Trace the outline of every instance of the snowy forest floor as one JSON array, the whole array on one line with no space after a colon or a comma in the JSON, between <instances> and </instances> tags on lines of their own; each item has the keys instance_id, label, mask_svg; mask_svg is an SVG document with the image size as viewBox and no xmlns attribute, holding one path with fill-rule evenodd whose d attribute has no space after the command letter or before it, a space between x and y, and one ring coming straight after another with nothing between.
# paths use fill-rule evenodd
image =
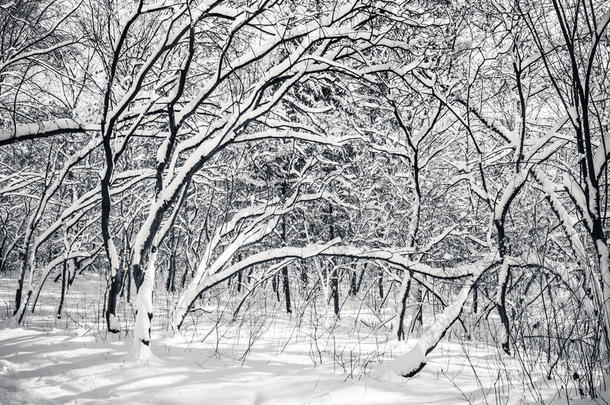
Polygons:
<instances>
[{"instance_id":1,"label":"snowy forest floor","mask_svg":"<svg viewBox=\"0 0 610 405\"><path fill-rule=\"evenodd\" d=\"M346 310L340 322L329 327L327 320L295 326L296 315L288 316L277 306L273 317L257 317L251 309L243 320L222 327L204 316L197 322L197 328L187 328L184 334L175 336L164 329L164 306L159 307L152 349L159 359L148 366L127 362L131 341L130 335L109 335L104 332L104 325L96 321L99 310L96 303L102 279L91 275L78 280L80 287L70 292L62 319L54 319L57 297L56 286L51 281L35 315L29 313L24 329L0 329L0 404L67 403L96 403L105 402L143 404L447 404L463 403L494 404L544 403L563 404L607 403L608 398L600 398L594 402L567 400L565 387L561 381L544 379L542 372L526 375L515 359L500 354L496 347L484 342L466 341L456 333L443 340L429 357L427 366L414 378L406 379L393 375L388 366L392 359L403 353L417 341L414 335L405 344L389 339L381 328L375 334L366 328L354 329L354 316ZM1 284L2 319L7 317L13 285L4 278ZM576 397L573 386L568 385L569 397Z\"/></svg>"}]
</instances>

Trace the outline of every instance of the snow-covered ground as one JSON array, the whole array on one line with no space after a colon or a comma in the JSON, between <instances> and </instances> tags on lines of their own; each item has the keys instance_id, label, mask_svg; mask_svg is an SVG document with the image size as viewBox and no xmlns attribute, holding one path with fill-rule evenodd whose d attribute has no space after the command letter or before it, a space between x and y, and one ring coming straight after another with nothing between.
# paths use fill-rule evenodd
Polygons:
<instances>
[{"instance_id":1,"label":"snow-covered ground","mask_svg":"<svg viewBox=\"0 0 610 405\"><path fill-rule=\"evenodd\" d=\"M111 399L117 403L200 404L406 404L449 404L480 398L478 402L485 403L476 378L460 345L452 343L443 344L420 375L408 380L393 375L380 366L368 376L352 379L332 362L314 367L308 353L310 348L302 342L289 344L282 353L270 345L259 344L244 362L229 355L217 355L210 344L190 344L182 338L165 338L156 344L155 351L160 361L148 366L126 363L129 342L101 343L84 331L66 331L55 329L48 332L25 329L3 329L0 333L0 403L96 403ZM488 388L488 403L496 403L496 396L507 399L511 403L534 400L528 393L519 392L523 387L509 387L502 377L494 385L493 354L472 348L471 361L477 365L481 384Z\"/></svg>"},{"instance_id":2,"label":"snow-covered ground","mask_svg":"<svg viewBox=\"0 0 610 405\"><path fill-rule=\"evenodd\" d=\"M272 317L258 318L251 313L239 321L216 327L210 317L201 317L197 328L187 328L183 335L174 336L163 328L163 307L159 308L152 350L159 358L150 365L129 363L130 335L107 335L102 325L95 324L97 295L93 295L101 280L94 276L78 280L81 287L70 292L65 314L59 321L52 318L55 286L51 285L37 315L30 314L25 328L0 330L0 404L72 403L189 404L439 404L474 403L483 404L566 403L565 388L556 380L547 380L541 375L525 376L517 361L503 355L492 345L464 340L456 333L446 338L428 358L428 364L421 373L410 379L399 378L389 370L389 363L416 343L416 337L400 344L387 338L383 330L374 333L368 328L354 328L354 315L347 311L341 322L335 324L327 319L296 322L296 315L287 316L278 305ZM2 280L2 301L10 303L10 289L6 280Z\"/></svg>"}]
</instances>

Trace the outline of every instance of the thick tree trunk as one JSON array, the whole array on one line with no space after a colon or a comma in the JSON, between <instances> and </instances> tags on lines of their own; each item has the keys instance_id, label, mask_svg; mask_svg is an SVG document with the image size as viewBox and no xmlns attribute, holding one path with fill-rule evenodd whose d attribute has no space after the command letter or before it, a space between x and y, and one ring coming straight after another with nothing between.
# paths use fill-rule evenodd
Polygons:
<instances>
[{"instance_id":1,"label":"thick tree trunk","mask_svg":"<svg viewBox=\"0 0 610 405\"><path fill-rule=\"evenodd\" d=\"M116 333L120 332L119 325L116 313L118 298L123 285L124 271L121 265L117 270L115 274L111 277L105 317L106 320L107 330L112 333Z\"/></svg>"},{"instance_id":2,"label":"thick tree trunk","mask_svg":"<svg viewBox=\"0 0 610 405\"><path fill-rule=\"evenodd\" d=\"M21 263L20 273L18 281L18 284L15 295L15 307L11 318L9 324L11 327L15 327L20 324L23 318L27 304L26 302L24 306L24 290L25 276L28 271L28 249L19 253L19 260ZM26 299L29 299L29 293Z\"/></svg>"},{"instance_id":3,"label":"thick tree trunk","mask_svg":"<svg viewBox=\"0 0 610 405\"><path fill-rule=\"evenodd\" d=\"M131 358L136 361L147 362L154 357L150 349L152 321L153 317L153 299L154 283L156 267L157 250L156 246L152 246L148 261L148 265L138 289L136 301L136 317L134 329L134 337Z\"/></svg>"},{"instance_id":4,"label":"thick tree trunk","mask_svg":"<svg viewBox=\"0 0 610 405\"><path fill-rule=\"evenodd\" d=\"M21 306L23 291L24 277L24 273L22 269L20 276L18 280L18 284L15 295L15 307L13 313L14 318L17 314Z\"/></svg>"},{"instance_id":5,"label":"thick tree trunk","mask_svg":"<svg viewBox=\"0 0 610 405\"><path fill-rule=\"evenodd\" d=\"M14 314L9 321L9 327L16 327L22 323L25 316L25 313L30 299L33 292L31 288L28 288L26 294L20 293L20 305L17 309Z\"/></svg>"},{"instance_id":6,"label":"thick tree trunk","mask_svg":"<svg viewBox=\"0 0 610 405\"><path fill-rule=\"evenodd\" d=\"M510 267L506 259L507 251L504 226L504 218L494 220L497 231L498 245L499 256L504 260L498 274L498 284L495 303L502 323L504 327L506 336L504 341L501 345L506 354L510 355L510 321L507 315L506 306L506 300L507 284L509 279Z\"/></svg>"},{"instance_id":7,"label":"thick tree trunk","mask_svg":"<svg viewBox=\"0 0 610 405\"><path fill-rule=\"evenodd\" d=\"M34 258L32 254L32 251L28 250L29 254L23 253L21 257L22 259L22 265L16 293L16 306L13 315L9 321L9 327L16 327L22 323L33 292L33 272ZM25 287L25 275L28 274L27 287Z\"/></svg>"}]
</instances>

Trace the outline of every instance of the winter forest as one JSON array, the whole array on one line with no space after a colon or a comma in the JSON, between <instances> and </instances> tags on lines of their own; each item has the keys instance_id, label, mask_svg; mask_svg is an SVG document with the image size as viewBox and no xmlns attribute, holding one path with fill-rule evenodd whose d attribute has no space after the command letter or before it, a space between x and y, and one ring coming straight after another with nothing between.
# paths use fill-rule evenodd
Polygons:
<instances>
[{"instance_id":1,"label":"winter forest","mask_svg":"<svg viewBox=\"0 0 610 405\"><path fill-rule=\"evenodd\" d=\"M610 3L599 0L0 0L0 403L319 404L608 404L610 397L610 228L608 220L610 137Z\"/></svg>"}]
</instances>

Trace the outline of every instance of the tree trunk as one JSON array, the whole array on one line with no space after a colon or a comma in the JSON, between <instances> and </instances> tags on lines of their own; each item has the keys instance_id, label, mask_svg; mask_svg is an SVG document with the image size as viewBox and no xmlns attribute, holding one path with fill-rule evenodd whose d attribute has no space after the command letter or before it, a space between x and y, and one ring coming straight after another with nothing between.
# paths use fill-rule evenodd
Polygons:
<instances>
[{"instance_id":1,"label":"tree trunk","mask_svg":"<svg viewBox=\"0 0 610 405\"><path fill-rule=\"evenodd\" d=\"M333 307L336 318L340 318L339 290L339 278L337 270L333 259L330 259L330 264L332 268L331 277L331 292L333 300ZM328 209L328 217L327 215L329 226L329 236L330 240L333 240L335 236L334 222L333 213L333 208L332 204L329 204Z\"/></svg>"},{"instance_id":2,"label":"tree trunk","mask_svg":"<svg viewBox=\"0 0 610 405\"><path fill-rule=\"evenodd\" d=\"M123 284L124 271L122 266L119 266L114 276L111 277L110 288L108 293L108 297L106 313L105 317L106 319L107 330L112 333L119 333L120 331L118 321L116 314L117 304L119 295L122 288Z\"/></svg>"},{"instance_id":3,"label":"tree trunk","mask_svg":"<svg viewBox=\"0 0 610 405\"><path fill-rule=\"evenodd\" d=\"M68 262L64 261L62 267L61 277L62 281L61 292L60 299L57 312L57 317L59 320L62 316L62 311L64 303L67 285L67 263Z\"/></svg>"},{"instance_id":4,"label":"tree trunk","mask_svg":"<svg viewBox=\"0 0 610 405\"><path fill-rule=\"evenodd\" d=\"M284 266L282 269L283 289L285 298L286 312L290 314L292 313L290 292L288 266ZM286 246L287 239L286 238L286 221L285 216L282 216L281 230L282 244L284 246ZM282 194L284 198L286 194L286 189L287 185L285 180L282 185Z\"/></svg>"},{"instance_id":5,"label":"tree trunk","mask_svg":"<svg viewBox=\"0 0 610 405\"><path fill-rule=\"evenodd\" d=\"M308 284L308 277L306 269L306 267L301 261L300 265L301 271L301 280L304 286L306 287Z\"/></svg>"},{"instance_id":6,"label":"tree trunk","mask_svg":"<svg viewBox=\"0 0 610 405\"><path fill-rule=\"evenodd\" d=\"M351 277L349 295L354 296L355 296L357 292L356 288L357 288L358 277L355 267L354 270L351 275Z\"/></svg>"},{"instance_id":7,"label":"tree trunk","mask_svg":"<svg viewBox=\"0 0 610 405\"><path fill-rule=\"evenodd\" d=\"M153 316L153 295L156 266L157 250L157 246L152 246L148 261L148 266L142 277L142 281L138 289L136 301L136 317L134 329L134 338L131 358L136 361L148 362L154 356L150 350L151 332L151 328Z\"/></svg>"},{"instance_id":8,"label":"tree trunk","mask_svg":"<svg viewBox=\"0 0 610 405\"><path fill-rule=\"evenodd\" d=\"M275 274L272 278L272 290L275 294L278 302L281 302L280 294L279 289L279 285L278 287L279 281L279 275Z\"/></svg>"},{"instance_id":9,"label":"tree trunk","mask_svg":"<svg viewBox=\"0 0 610 405\"><path fill-rule=\"evenodd\" d=\"M405 340L405 336L404 323L406 315L406 309L408 297L409 296L412 278L410 273L406 271L405 276L402 282L400 291L398 295L400 297L399 310L397 311L398 315L396 331L398 341Z\"/></svg>"},{"instance_id":10,"label":"tree trunk","mask_svg":"<svg viewBox=\"0 0 610 405\"><path fill-rule=\"evenodd\" d=\"M362 285L364 275L368 264L366 263L364 263L363 267L359 275L358 281L356 285L355 293L357 294L360 290Z\"/></svg>"},{"instance_id":11,"label":"tree trunk","mask_svg":"<svg viewBox=\"0 0 610 405\"><path fill-rule=\"evenodd\" d=\"M333 268L331 276L331 289L333 300L333 306L334 312L337 318L341 317L340 316L339 290L339 279L337 270L333 262Z\"/></svg>"},{"instance_id":12,"label":"tree trunk","mask_svg":"<svg viewBox=\"0 0 610 405\"><path fill-rule=\"evenodd\" d=\"M495 303L502 323L504 327L506 336L505 340L501 345L506 354L510 355L510 323L506 309L506 294L510 268L505 258L506 258L507 250L505 237L504 222L503 218L494 220L498 235L498 248L499 254L503 261L498 274L498 284Z\"/></svg>"},{"instance_id":13,"label":"tree trunk","mask_svg":"<svg viewBox=\"0 0 610 405\"><path fill-rule=\"evenodd\" d=\"M15 307L13 313L13 318L19 319L18 313L21 308L23 296L23 287L25 279L25 275L27 271L27 255L26 251L19 252L19 262L21 262L21 268L19 277L18 281L18 285L15 296ZM20 319L19 321L16 323L20 323Z\"/></svg>"},{"instance_id":14,"label":"tree trunk","mask_svg":"<svg viewBox=\"0 0 610 405\"><path fill-rule=\"evenodd\" d=\"M509 267L505 260L501 267L498 276L498 286L496 300L496 304L501 321L504 327L506 336L505 340L501 345L506 354L510 355L510 322L506 310L506 294L509 275Z\"/></svg>"},{"instance_id":15,"label":"tree trunk","mask_svg":"<svg viewBox=\"0 0 610 405\"><path fill-rule=\"evenodd\" d=\"M284 266L282 269L283 284L283 288L285 297L286 311L288 313L292 313L291 304L290 290L289 285L288 270L288 266Z\"/></svg>"},{"instance_id":16,"label":"tree trunk","mask_svg":"<svg viewBox=\"0 0 610 405\"><path fill-rule=\"evenodd\" d=\"M168 276L166 280L166 290L169 294L169 292L174 293L175 291L175 274L176 266L175 261L176 263L175 245L171 253L169 263Z\"/></svg>"},{"instance_id":17,"label":"tree trunk","mask_svg":"<svg viewBox=\"0 0 610 405\"><path fill-rule=\"evenodd\" d=\"M456 320L458 320L472 287L482 276L487 271L497 264L490 256L481 260L476 266L473 274L469 280L466 280L454 302L444 308L443 312L437 317L435 325L427 329L419 339L417 343L410 351L394 360L390 367L395 373L404 377L411 377L417 374L426 365L427 359L427 355L432 352L438 343Z\"/></svg>"},{"instance_id":18,"label":"tree trunk","mask_svg":"<svg viewBox=\"0 0 610 405\"><path fill-rule=\"evenodd\" d=\"M22 265L15 298L15 308L13 315L9 321L9 327L16 327L21 324L24 318L30 298L32 294L32 273L29 255L25 252L20 253L20 258L22 262ZM28 291L26 292L24 298L24 285L26 273L29 273L29 284Z\"/></svg>"},{"instance_id":19,"label":"tree trunk","mask_svg":"<svg viewBox=\"0 0 610 405\"><path fill-rule=\"evenodd\" d=\"M599 268L602 283L601 288L601 298L602 302L600 306L601 310L602 325L604 330L605 345L602 345L606 351L610 351L610 255L609 250L605 242L600 238L594 241L595 243L598 256ZM592 280L592 283L598 283L598 280Z\"/></svg>"},{"instance_id":20,"label":"tree trunk","mask_svg":"<svg viewBox=\"0 0 610 405\"><path fill-rule=\"evenodd\" d=\"M478 312L478 288L476 284L475 284L473 288L473 313L477 314Z\"/></svg>"}]
</instances>

